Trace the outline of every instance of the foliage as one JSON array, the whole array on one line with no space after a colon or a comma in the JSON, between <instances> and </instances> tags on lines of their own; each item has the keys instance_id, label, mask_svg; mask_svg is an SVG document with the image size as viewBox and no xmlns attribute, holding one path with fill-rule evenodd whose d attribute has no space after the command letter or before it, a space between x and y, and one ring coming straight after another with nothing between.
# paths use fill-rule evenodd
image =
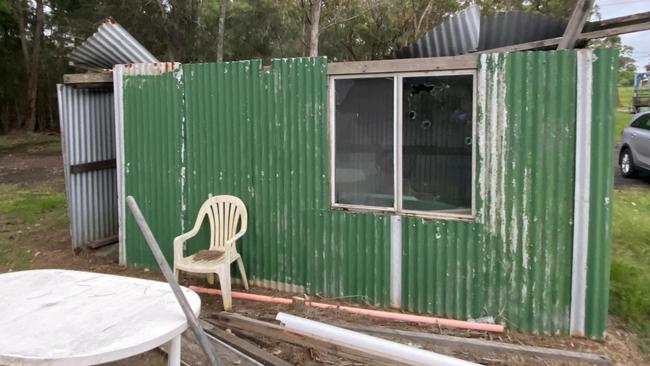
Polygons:
<instances>
[{"instance_id":1,"label":"foliage","mask_svg":"<svg viewBox=\"0 0 650 366\"><path fill-rule=\"evenodd\" d=\"M610 292L610 313L617 315L627 322L630 327L638 333L643 347L646 351L650 351L650 197L649 190L642 188L615 189L614 195L613 234L613 247Z\"/></svg>"},{"instance_id":2,"label":"foliage","mask_svg":"<svg viewBox=\"0 0 650 366\"><path fill-rule=\"evenodd\" d=\"M55 85L64 73L83 72L70 66L66 57L74 47L93 34L104 18L111 16L134 36L161 61L204 62L216 59L220 1L230 1L225 19L224 60L261 59L266 63L272 58L302 56L307 54L309 29L308 14L312 0L45 0L45 26L43 34L37 101L37 130L58 130L58 117ZM468 6L472 0L323 0L320 21L320 53L334 61L379 59L407 45L454 13ZM34 0L0 0L0 72L6 76L0 87L0 134L6 133L9 128L21 128L20 123L26 104L24 98L27 76L20 35L22 30L28 35L25 39L28 46L32 43L31 33L34 29ZM577 0L476 0L485 13L503 10L535 11L557 17L568 18ZM25 21L24 28L18 20L18 9L22 9Z\"/></svg>"},{"instance_id":3,"label":"foliage","mask_svg":"<svg viewBox=\"0 0 650 366\"><path fill-rule=\"evenodd\" d=\"M629 86L633 85L636 68L635 61L632 56L634 49L630 46L622 44L620 36L614 36L607 38L592 40L589 45L590 48L614 48L619 49L619 65L618 86Z\"/></svg>"}]
</instances>

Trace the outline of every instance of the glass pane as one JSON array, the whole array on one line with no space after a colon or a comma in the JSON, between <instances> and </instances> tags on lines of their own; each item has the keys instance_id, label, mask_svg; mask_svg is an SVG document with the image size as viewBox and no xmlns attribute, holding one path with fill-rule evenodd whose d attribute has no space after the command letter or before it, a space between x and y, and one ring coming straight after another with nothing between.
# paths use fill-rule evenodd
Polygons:
<instances>
[{"instance_id":1,"label":"glass pane","mask_svg":"<svg viewBox=\"0 0 650 366\"><path fill-rule=\"evenodd\" d=\"M393 113L394 97L393 78L365 78L361 79L335 79L335 203L387 207L393 207L394 203L393 133L394 119Z\"/></svg>"},{"instance_id":2,"label":"glass pane","mask_svg":"<svg viewBox=\"0 0 650 366\"><path fill-rule=\"evenodd\" d=\"M403 79L403 194L402 208L407 210L428 211L443 211L467 214L471 213L472 141L473 89L473 78L470 74L449 76L417 77Z\"/></svg>"}]
</instances>

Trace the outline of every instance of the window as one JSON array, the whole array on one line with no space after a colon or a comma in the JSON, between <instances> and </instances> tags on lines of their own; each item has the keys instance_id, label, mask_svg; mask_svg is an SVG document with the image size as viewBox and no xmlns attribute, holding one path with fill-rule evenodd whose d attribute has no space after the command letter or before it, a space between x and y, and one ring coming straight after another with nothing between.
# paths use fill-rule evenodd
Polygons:
<instances>
[{"instance_id":1,"label":"window","mask_svg":"<svg viewBox=\"0 0 650 366\"><path fill-rule=\"evenodd\" d=\"M373 76L332 77L330 81L330 102L332 206L351 209L376 210L423 216L468 216L472 214L473 191L474 99L474 73L447 73L377 75Z\"/></svg>"},{"instance_id":2,"label":"window","mask_svg":"<svg viewBox=\"0 0 650 366\"><path fill-rule=\"evenodd\" d=\"M631 125L631 127L633 127L643 129L650 130L650 114L644 114L637 118Z\"/></svg>"}]
</instances>

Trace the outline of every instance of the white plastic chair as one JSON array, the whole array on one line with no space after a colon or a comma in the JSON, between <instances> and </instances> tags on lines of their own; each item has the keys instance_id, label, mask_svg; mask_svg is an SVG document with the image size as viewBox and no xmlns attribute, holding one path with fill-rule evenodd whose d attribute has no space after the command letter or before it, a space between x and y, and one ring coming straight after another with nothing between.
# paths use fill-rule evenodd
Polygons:
<instances>
[{"instance_id":1,"label":"white plastic chair","mask_svg":"<svg viewBox=\"0 0 650 366\"><path fill-rule=\"evenodd\" d=\"M247 229L247 211L245 205L238 197L226 195L221 195L208 198L201 207L194 226L192 230L175 238L173 243L174 253L174 275L177 281L180 270L188 272L210 274L217 274L221 286L224 309L229 311L232 307L231 292L230 264L236 260L240 271L245 288L248 289L248 284L243 262L236 248L236 241L244 235ZM195 259L196 253L188 256L184 256L186 241L193 237L199 232L206 215L210 221L210 259ZM238 232L236 232L239 222L241 224Z\"/></svg>"}]
</instances>

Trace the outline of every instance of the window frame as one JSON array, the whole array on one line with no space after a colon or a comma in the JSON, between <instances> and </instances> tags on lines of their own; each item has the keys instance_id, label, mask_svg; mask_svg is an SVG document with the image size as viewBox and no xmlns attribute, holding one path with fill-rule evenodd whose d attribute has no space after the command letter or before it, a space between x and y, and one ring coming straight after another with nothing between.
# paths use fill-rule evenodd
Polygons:
<instances>
[{"instance_id":1,"label":"window frame","mask_svg":"<svg viewBox=\"0 0 650 366\"><path fill-rule=\"evenodd\" d=\"M329 177L329 185L328 200L330 209L358 212L378 213L434 219L465 221L475 221L476 217L477 139L477 69L459 69L457 70L423 71L415 72L391 72L356 74L328 75L328 139L329 151L328 155ZM472 141L471 164L471 204L470 213L459 213L451 212L458 209L434 211L403 210L403 106L403 86L404 78L439 76L454 76L457 75L472 75ZM336 123L335 119L336 113L335 86L336 80L347 79L389 78L393 78L393 187L394 201L392 207L382 207L339 203L335 202L336 192L335 176L336 148Z\"/></svg>"}]
</instances>

